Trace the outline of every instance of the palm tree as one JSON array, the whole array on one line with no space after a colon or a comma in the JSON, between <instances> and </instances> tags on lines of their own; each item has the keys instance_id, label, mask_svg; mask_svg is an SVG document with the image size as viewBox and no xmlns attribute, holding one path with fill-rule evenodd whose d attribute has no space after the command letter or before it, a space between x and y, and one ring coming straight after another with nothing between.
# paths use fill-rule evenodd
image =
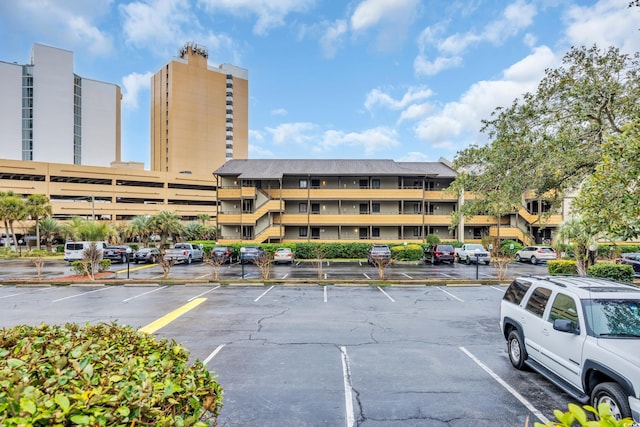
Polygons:
<instances>
[{"instance_id":1,"label":"palm tree","mask_svg":"<svg viewBox=\"0 0 640 427\"><path fill-rule=\"evenodd\" d=\"M559 227L556 237L556 242L561 242L566 241L572 243L577 265L578 275L585 276L590 263L589 251L591 247L596 246L597 242L596 233L583 221L581 217L575 216L569 220L562 222Z\"/></svg>"},{"instance_id":2,"label":"palm tree","mask_svg":"<svg viewBox=\"0 0 640 427\"><path fill-rule=\"evenodd\" d=\"M150 237L153 231L153 218L148 215L139 215L134 217L131 221L127 226L127 233L129 237L139 237L144 247L147 247L149 243Z\"/></svg>"},{"instance_id":3,"label":"palm tree","mask_svg":"<svg viewBox=\"0 0 640 427\"><path fill-rule=\"evenodd\" d=\"M190 222L185 226L184 233L187 240L201 240L205 237L206 233L206 226L197 222Z\"/></svg>"},{"instance_id":4,"label":"palm tree","mask_svg":"<svg viewBox=\"0 0 640 427\"><path fill-rule=\"evenodd\" d=\"M54 219L50 217L46 217L40 221L40 232L44 238L46 243L46 250L51 252L53 238L62 230L58 222Z\"/></svg>"},{"instance_id":5,"label":"palm tree","mask_svg":"<svg viewBox=\"0 0 640 427\"><path fill-rule=\"evenodd\" d=\"M49 203L49 198L43 194L30 194L26 201L26 210L31 219L35 221L36 229L36 235L37 249L40 250L40 219L48 217L52 214L52 207Z\"/></svg>"},{"instance_id":6,"label":"palm tree","mask_svg":"<svg viewBox=\"0 0 640 427\"><path fill-rule=\"evenodd\" d=\"M206 222L210 219L210 215L208 214L198 214L197 217L202 223L203 226L206 226Z\"/></svg>"},{"instance_id":7,"label":"palm tree","mask_svg":"<svg viewBox=\"0 0 640 427\"><path fill-rule=\"evenodd\" d=\"M81 236L81 231L86 220L80 217L74 216L66 223L62 226L60 231L66 239L78 240L83 240Z\"/></svg>"},{"instance_id":8,"label":"palm tree","mask_svg":"<svg viewBox=\"0 0 640 427\"><path fill-rule=\"evenodd\" d=\"M160 235L160 248L164 248L166 242L170 236L179 236L183 234L183 227L177 214L167 211L162 211L153 217L154 231Z\"/></svg>"},{"instance_id":9,"label":"palm tree","mask_svg":"<svg viewBox=\"0 0 640 427\"><path fill-rule=\"evenodd\" d=\"M5 240L5 247L9 247L9 230L14 242L17 246L18 241L16 237L13 225L15 221L19 221L27 218L27 213L25 203L23 199L11 191L4 193L0 193L0 218L4 221L7 237Z\"/></svg>"},{"instance_id":10,"label":"palm tree","mask_svg":"<svg viewBox=\"0 0 640 427\"><path fill-rule=\"evenodd\" d=\"M85 241L96 241L109 240L118 236L118 231L110 224L106 222L87 220L80 217L72 217L70 221L62 227L62 231L65 236L74 240Z\"/></svg>"}]
</instances>

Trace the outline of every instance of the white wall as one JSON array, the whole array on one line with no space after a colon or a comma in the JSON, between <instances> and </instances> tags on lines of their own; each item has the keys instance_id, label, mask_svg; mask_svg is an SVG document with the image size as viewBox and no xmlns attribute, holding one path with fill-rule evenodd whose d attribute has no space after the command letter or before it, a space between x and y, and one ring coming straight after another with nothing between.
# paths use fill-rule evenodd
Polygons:
<instances>
[{"instance_id":1,"label":"white wall","mask_svg":"<svg viewBox=\"0 0 640 427\"><path fill-rule=\"evenodd\" d=\"M82 78L82 164L86 165L110 167L111 162L116 161L116 146L117 142L116 131L117 120L116 99L116 85Z\"/></svg>"},{"instance_id":2,"label":"white wall","mask_svg":"<svg viewBox=\"0 0 640 427\"><path fill-rule=\"evenodd\" d=\"M22 128L21 120L22 98L22 65L0 62L0 157L5 159L18 160L22 160L22 136L21 132Z\"/></svg>"},{"instance_id":3,"label":"white wall","mask_svg":"<svg viewBox=\"0 0 640 427\"><path fill-rule=\"evenodd\" d=\"M73 164L73 100L74 92L73 53L65 50L34 44L32 54L34 89L34 132L33 161L62 163Z\"/></svg>"}]
</instances>

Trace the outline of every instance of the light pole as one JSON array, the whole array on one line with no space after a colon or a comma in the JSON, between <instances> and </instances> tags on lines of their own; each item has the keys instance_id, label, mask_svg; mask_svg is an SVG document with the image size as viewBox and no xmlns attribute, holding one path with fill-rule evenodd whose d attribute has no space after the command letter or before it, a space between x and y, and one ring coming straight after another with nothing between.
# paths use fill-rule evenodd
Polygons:
<instances>
[{"instance_id":1,"label":"light pole","mask_svg":"<svg viewBox=\"0 0 640 427\"><path fill-rule=\"evenodd\" d=\"M242 273L242 278L244 281L244 263L243 261L244 253L246 249L245 247L241 247L240 250L240 260Z\"/></svg>"},{"instance_id":2,"label":"light pole","mask_svg":"<svg viewBox=\"0 0 640 427\"><path fill-rule=\"evenodd\" d=\"M132 251L131 247L127 247L126 249L127 261L127 279L131 278L130 277L130 255Z\"/></svg>"}]
</instances>

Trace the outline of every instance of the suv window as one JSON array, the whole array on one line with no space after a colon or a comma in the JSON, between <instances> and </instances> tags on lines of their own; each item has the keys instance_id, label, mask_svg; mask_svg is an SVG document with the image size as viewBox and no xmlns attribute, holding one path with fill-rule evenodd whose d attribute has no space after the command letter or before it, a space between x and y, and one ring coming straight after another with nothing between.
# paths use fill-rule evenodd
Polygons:
<instances>
[{"instance_id":1,"label":"suv window","mask_svg":"<svg viewBox=\"0 0 640 427\"><path fill-rule=\"evenodd\" d=\"M66 246L66 250L82 250L84 249L84 245L81 243L67 243Z\"/></svg>"},{"instance_id":2,"label":"suv window","mask_svg":"<svg viewBox=\"0 0 640 427\"><path fill-rule=\"evenodd\" d=\"M519 305L527 291L531 287L531 283L529 282L514 280L509 287L505 293L503 299L512 303Z\"/></svg>"},{"instance_id":3,"label":"suv window","mask_svg":"<svg viewBox=\"0 0 640 427\"><path fill-rule=\"evenodd\" d=\"M443 252L453 252L454 250L453 246L451 245L436 245L435 249L438 251Z\"/></svg>"},{"instance_id":4,"label":"suv window","mask_svg":"<svg viewBox=\"0 0 640 427\"><path fill-rule=\"evenodd\" d=\"M578 326L578 315L574 299L569 296L565 294L559 293L555 298L551 308L548 321L553 322L558 319L569 320L573 322L576 327Z\"/></svg>"},{"instance_id":5,"label":"suv window","mask_svg":"<svg viewBox=\"0 0 640 427\"><path fill-rule=\"evenodd\" d=\"M525 309L538 317L542 317L547 303L552 292L551 289L541 287L535 289L527 302Z\"/></svg>"}]
</instances>

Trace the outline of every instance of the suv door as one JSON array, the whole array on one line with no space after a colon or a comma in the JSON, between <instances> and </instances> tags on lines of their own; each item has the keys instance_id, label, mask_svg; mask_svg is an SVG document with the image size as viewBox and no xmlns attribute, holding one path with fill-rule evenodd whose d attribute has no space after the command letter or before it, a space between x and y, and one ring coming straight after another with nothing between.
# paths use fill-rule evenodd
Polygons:
<instances>
[{"instance_id":1,"label":"suv door","mask_svg":"<svg viewBox=\"0 0 640 427\"><path fill-rule=\"evenodd\" d=\"M586 339L586 330L581 310L576 309L581 306L577 300L572 296L562 292L557 292L554 296L546 315L546 323L543 327L540 345L543 347L543 364L577 388L581 390L582 384L580 374L582 369L581 365L583 345ZM574 331L562 331L554 329L554 320L565 320L573 323Z\"/></svg>"},{"instance_id":2,"label":"suv door","mask_svg":"<svg viewBox=\"0 0 640 427\"><path fill-rule=\"evenodd\" d=\"M542 343L545 341L543 333L547 322L543 317L550 297L552 293L551 289L542 286L538 286L529 292L529 296L521 313L521 317L520 321L524 329L524 333L525 347L529 357L541 363L542 363L541 353L543 349Z\"/></svg>"}]
</instances>

